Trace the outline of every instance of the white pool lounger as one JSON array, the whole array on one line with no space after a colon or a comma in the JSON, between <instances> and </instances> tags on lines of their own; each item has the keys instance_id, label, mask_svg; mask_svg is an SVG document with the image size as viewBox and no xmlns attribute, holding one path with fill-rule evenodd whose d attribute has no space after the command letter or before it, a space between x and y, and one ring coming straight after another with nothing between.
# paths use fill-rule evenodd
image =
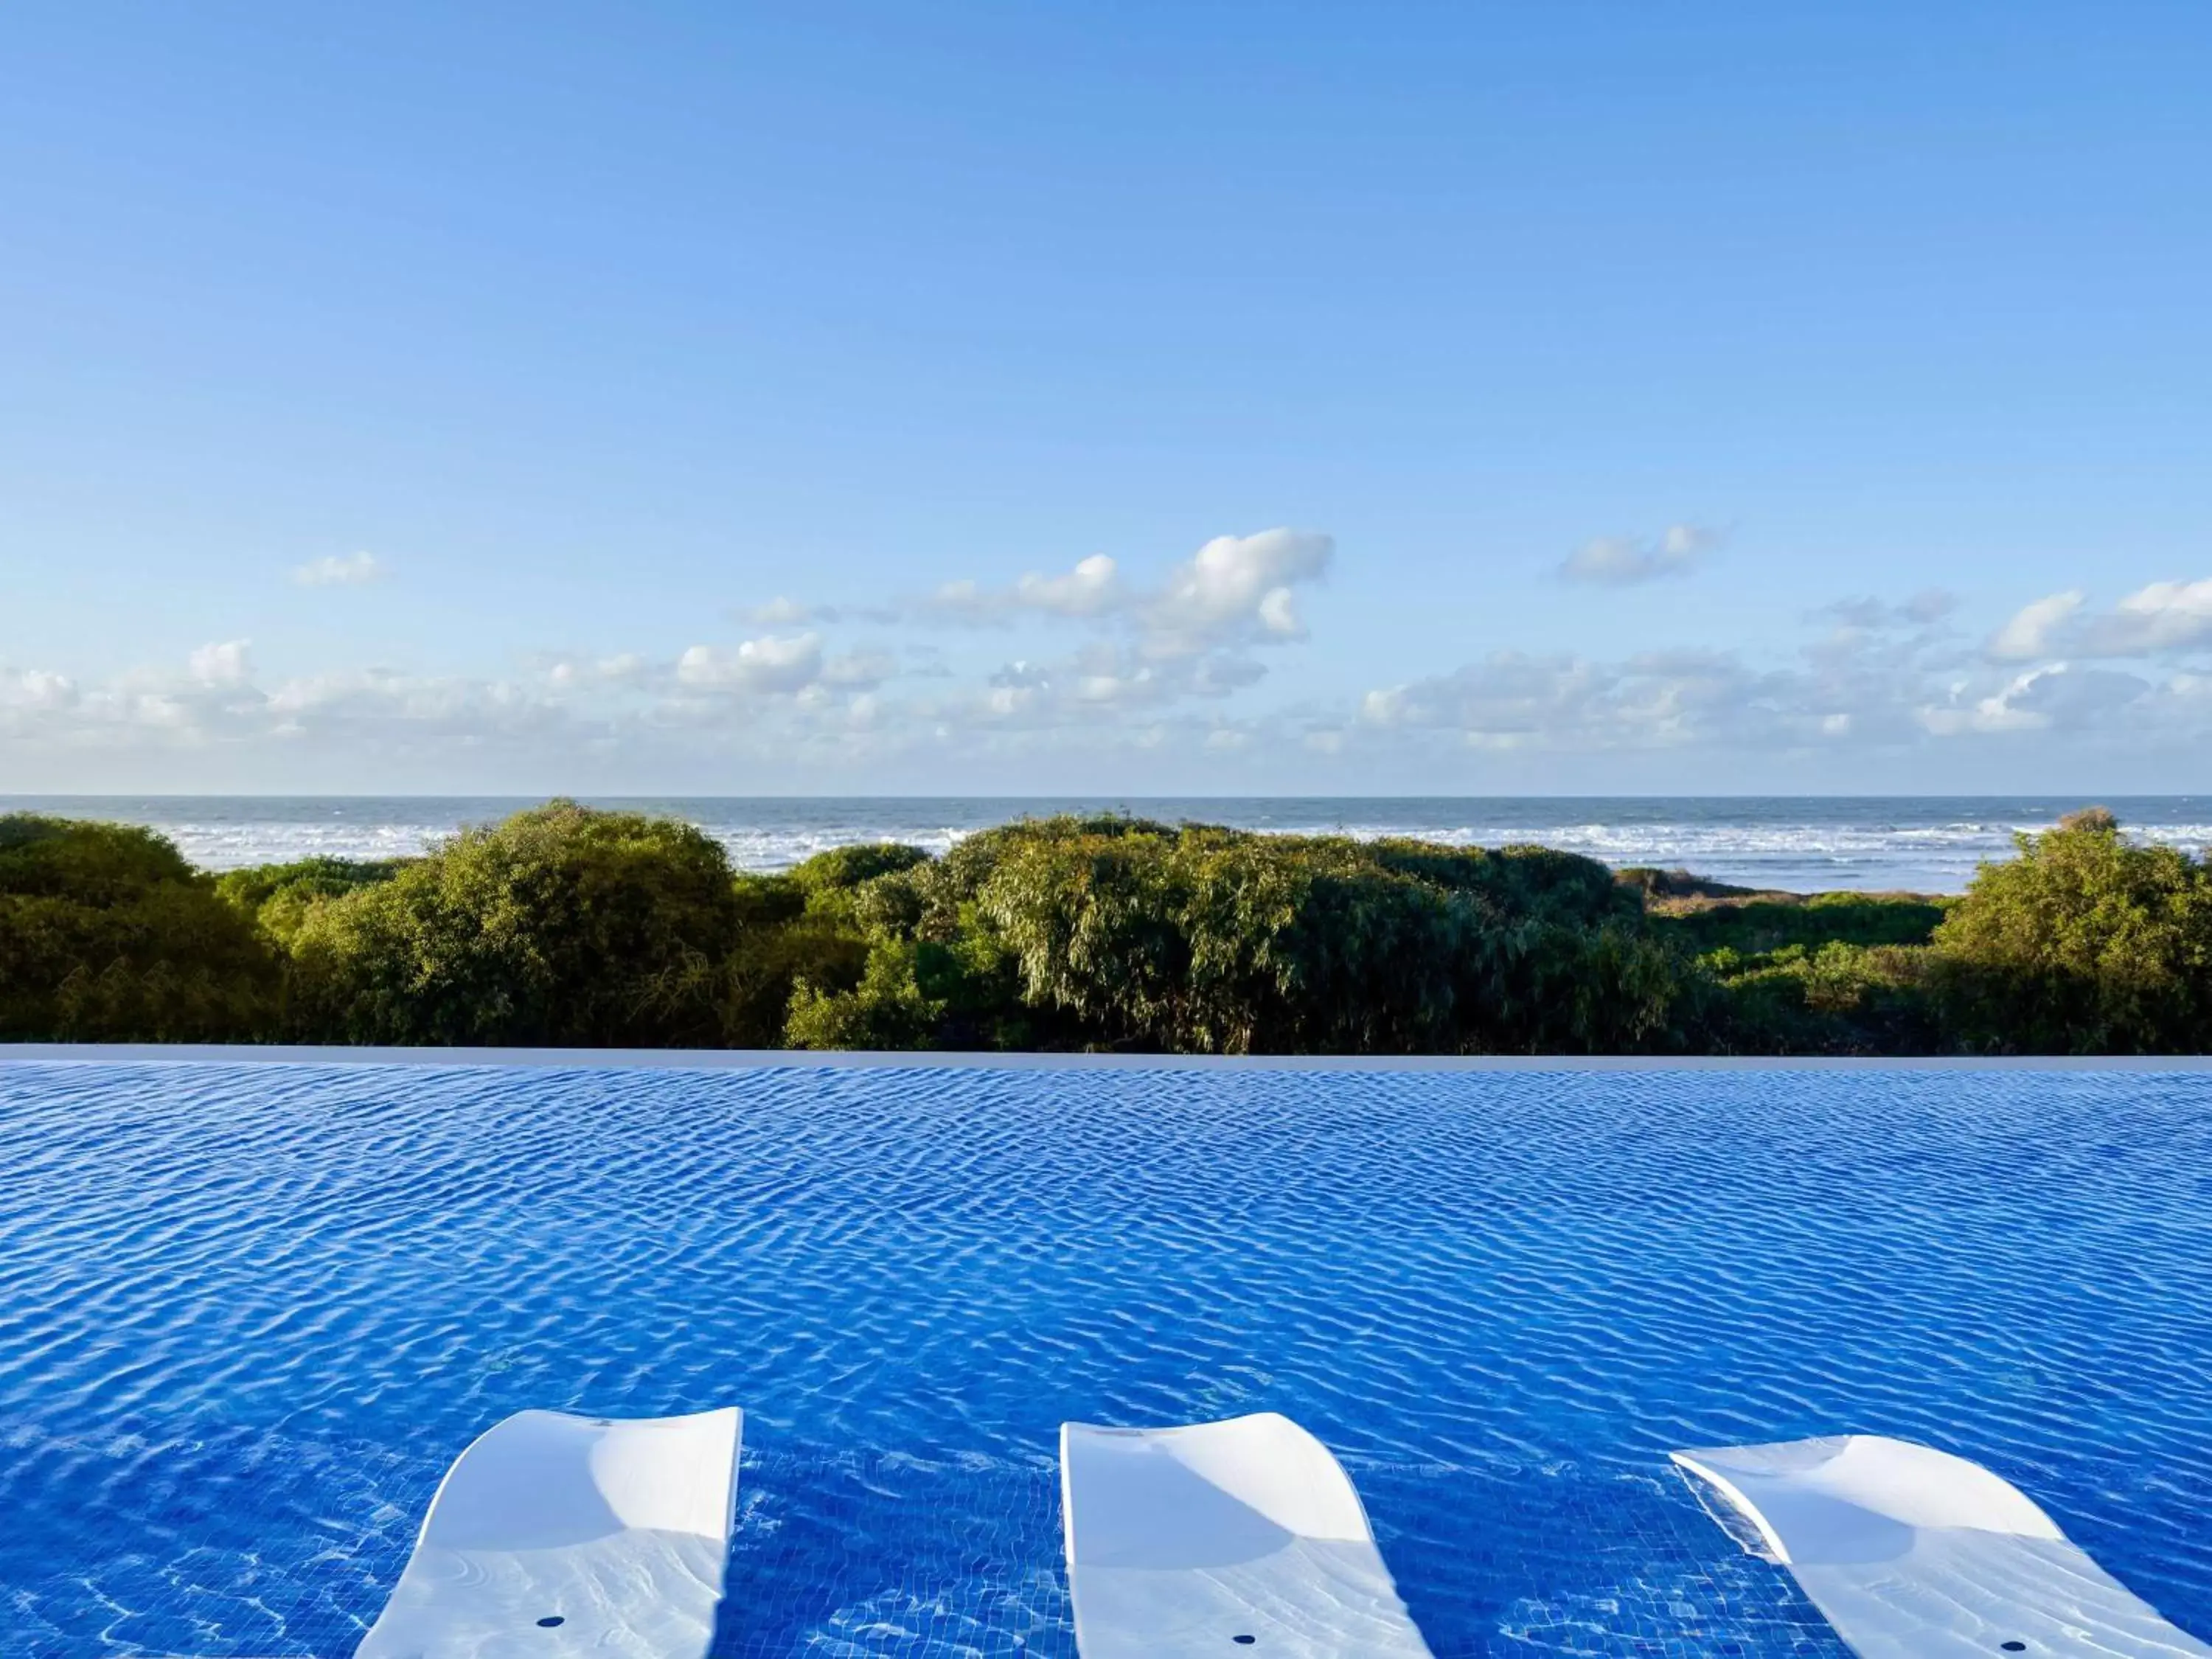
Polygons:
<instances>
[{"instance_id":1,"label":"white pool lounger","mask_svg":"<svg viewBox=\"0 0 2212 1659\"><path fill-rule=\"evenodd\" d=\"M1322 1443L1283 1416L1267 1413L1206 1425L1139 1431L1064 1424L1060 1445L1065 1546L1081 1659L1226 1659L1240 1651L1285 1659L1428 1659L1429 1651L1400 1600L1350 1480Z\"/></svg>"},{"instance_id":2,"label":"white pool lounger","mask_svg":"<svg viewBox=\"0 0 2212 1659\"><path fill-rule=\"evenodd\" d=\"M431 1503L416 1547L384 1610L356 1652L359 1659L703 1659L710 1645L732 1528L742 1416L735 1407L691 1415L648 1419L608 1419L531 1409L503 1419L470 1444L449 1469Z\"/></svg>"},{"instance_id":3,"label":"white pool lounger","mask_svg":"<svg viewBox=\"0 0 2212 1659\"><path fill-rule=\"evenodd\" d=\"M1983 1466L1942 1451L1883 1437L1859 1435L1670 1454L1751 1524L1775 1559L1790 1571L1844 1642L1863 1659L1948 1659L2012 1653L2100 1659L2175 1659L2179 1656L2212 1656L2212 1648L2172 1626L2098 1566L2029 1498Z\"/></svg>"}]
</instances>

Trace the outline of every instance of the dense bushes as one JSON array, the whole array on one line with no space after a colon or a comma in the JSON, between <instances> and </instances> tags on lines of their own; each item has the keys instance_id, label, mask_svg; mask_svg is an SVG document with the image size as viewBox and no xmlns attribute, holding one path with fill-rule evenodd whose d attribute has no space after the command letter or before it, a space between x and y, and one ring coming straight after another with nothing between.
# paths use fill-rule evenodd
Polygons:
<instances>
[{"instance_id":1,"label":"dense bushes","mask_svg":"<svg viewBox=\"0 0 2212 1659\"><path fill-rule=\"evenodd\" d=\"M2212 872L2182 853L2130 844L2106 814L2079 815L1982 871L1966 896L1747 894L1676 872L1621 872L1544 848L1462 849L1406 841L1273 836L1118 817L1023 821L969 837L940 859L895 845L836 848L779 876L738 875L716 842L684 823L554 802L404 861L306 860L207 878L151 833L110 825L0 817L0 1037L493 1044L1168 1050L1231 1053L1710 1052L1882 1054L2197 1049L2212 1037Z\"/></svg>"},{"instance_id":2,"label":"dense bushes","mask_svg":"<svg viewBox=\"0 0 2212 1659\"><path fill-rule=\"evenodd\" d=\"M799 1042L849 1043L858 1033L920 1032L924 1042L1041 1042L1194 1052L1449 1052L1647 1048L1675 1042L1685 983L1679 963L1644 930L1639 908L1597 863L1528 848L1495 854L1393 842L1263 836L1204 826L1168 827L1138 820L1061 818L1008 826L971 839L941 863L874 884L877 945L863 984L842 997L813 995L800 1006L793 1035Z\"/></svg>"},{"instance_id":3,"label":"dense bushes","mask_svg":"<svg viewBox=\"0 0 2212 1659\"><path fill-rule=\"evenodd\" d=\"M1934 938L1939 994L1948 1024L1967 1046L1985 1050L2034 1053L2199 1050L2212 1044L2212 869L2177 849L2128 842L2110 813L2099 809L2074 815L2041 836L2021 836L2016 860L1984 866L1967 896L1954 907Z\"/></svg>"},{"instance_id":4,"label":"dense bushes","mask_svg":"<svg viewBox=\"0 0 2212 1659\"><path fill-rule=\"evenodd\" d=\"M13 1040L153 1041L246 1041L268 1031L276 1015L280 969L276 956L247 917L218 896L214 882L193 871L168 842L148 831L125 826L15 815L0 817L0 1037Z\"/></svg>"},{"instance_id":5,"label":"dense bushes","mask_svg":"<svg viewBox=\"0 0 2212 1659\"><path fill-rule=\"evenodd\" d=\"M302 1036L356 1042L531 1045L714 1044L721 1036L714 967L737 937L739 908L725 854L716 842L685 823L556 802L488 829L471 830L391 877L310 907L293 931L290 1018Z\"/></svg>"}]
</instances>

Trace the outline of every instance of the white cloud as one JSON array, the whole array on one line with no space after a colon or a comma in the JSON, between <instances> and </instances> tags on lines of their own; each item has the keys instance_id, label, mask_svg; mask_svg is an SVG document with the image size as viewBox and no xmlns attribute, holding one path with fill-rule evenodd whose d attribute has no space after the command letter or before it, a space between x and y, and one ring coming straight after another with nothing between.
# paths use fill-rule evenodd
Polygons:
<instances>
[{"instance_id":1,"label":"white cloud","mask_svg":"<svg viewBox=\"0 0 2212 1659\"><path fill-rule=\"evenodd\" d=\"M870 692L899 673L897 658L884 651L856 651L825 659L820 677L824 684Z\"/></svg>"},{"instance_id":2,"label":"white cloud","mask_svg":"<svg viewBox=\"0 0 2212 1659\"><path fill-rule=\"evenodd\" d=\"M918 619L950 621L974 625L1004 625L1026 614L1084 620L1106 617L1125 609L1132 599L1121 582L1116 561L1103 554L1087 556L1065 573L1051 574L1032 572L1021 575L1009 589L989 589L969 579L945 582L913 609Z\"/></svg>"},{"instance_id":3,"label":"white cloud","mask_svg":"<svg viewBox=\"0 0 2212 1659\"><path fill-rule=\"evenodd\" d=\"M820 636L811 632L794 635L769 635L741 642L733 653L704 645L693 645L678 658L675 677L683 686L702 690L790 694L810 685L821 677L823 660Z\"/></svg>"},{"instance_id":4,"label":"white cloud","mask_svg":"<svg viewBox=\"0 0 2212 1659\"><path fill-rule=\"evenodd\" d=\"M2084 631L2081 647L2084 653L2103 656L2138 656L2193 648L2212 643L2212 578L2191 582L2162 581L2151 584L2121 599L2109 615L2093 620Z\"/></svg>"},{"instance_id":5,"label":"white cloud","mask_svg":"<svg viewBox=\"0 0 2212 1659\"><path fill-rule=\"evenodd\" d=\"M1744 754L1782 749L1831 750L1845 738L1858 745L1923 740L1929 732L1915 713L1942 695L1930 690L1929 661L1941 659L1917 638L1900 644L1856 632L1808 646L1797 666L1760 669L1724 652L1652 651L1608 662L1576 654L1499 652L1453 672L1367 692L1359 707L1359 721L1370 733L1440 734L1479 749L1537 753L1664 750L1702 747Z\"/></svg>"},{"instance_id":6,"label":"white cloud","mask_svg":"<svg viewBox=\"0 0 2212 1659\"><path fill-rule=\"evenodd\" d=\"M76 684L69 678L48 670L0 671L0 708L12 707L29 710L49 710L64 708L76 700Z\"/></svg>"},{"instance_id":7,"label":"white cloud","mask_svg":"<svg viewBox=\"0 0 2212 1659\"><path fill-rule=\"evenodd\" d=\"M374 555L365 550L345 556L325 556L295 568L292 578L301 585L313 586L364 585L383 579L388 573L386 566Z\"/></svg>"},{"instance_id":8,"label":"white cloud","mask_svg":"<svg viewBox=\"0 0 2212 1659\"><path fill-rule=\"evenodd\" d=\"M2039 755L2036 744L2183 754L2212 738L2212 673L2118 673L2084 658L2179 651L2212 640L2212 582L2152 584L2097 614L2071 591L2029 605L1985 643L1947 623L1950 596L1851 599L1814 611L1796 656L1660 650L1608 659L1567 651L1498 651L1440 673L1411 662L1362 697L1231 703L1267 676L1268 646L1303 636L1298 599L1332 565L1328 538L1281 529L1211 541L1146 586L1103 555L995 589L950 588L973 617L1074 623L1073 646L987 665L910 635L850 647L810 629L775 628L730 646L697 644L679 655L573 654L527 659L512 679L343 670L258 688L246 641L216 641L170 663L82 684L53 670L0 666L0 734L8 758L73 750L88 755L246 756L258 743L337 769L374 756L449 754L459 778L470 754L550 757L534 777L565 777L563 757L617 754L643 778L647 756L670 759L669 777L709 756L740 756L776 769L910 763L865 775L971 787L978 763L1009 766L996 779L1067 775L1072 756L1134 756L1148 745L1203 778L1206 758L1235 744L1288 781L1328 754L1351 770L1388 764L1402 778L1447 777L1469 750L1522 756L1706 755L1709 771L1783 754L1820 766L1904 752ZM1646 549L1656 556L1693 556L1696 534ZM945 620L946 610L929 602L903 611L909 624ZM777 602L777 617L863 614Z\"/></svg>"},{"instance_id":9,"label":"white cloud","mask_svg":"<svg viewBox=\"0 0 2212 1659\"><path fill-rule=\"evenodd\" d=\"M1996 693L1969 702L1929 707L1923 711L1922 719L1929 732L1938 736L1953 736L1966 732L1996 732L2039 729L2050 724L2048 715L2025 704L2039 680L2051 672L2063 672L2040 670L2021 674Z\"/></svg>"},{"instance_id":10,"label":"white cloud","mask_svg":"<svg viewBox=\"0 0 2212 1659\"><path fill-rule=\"evenodd\" d=\"M244 684L250 677L249 641L243 639L205 645L191 653L188 670L192 679L204 686L225 687Z\"/></svg>"},{"instance_id":11,"label":"white cloud","mask_svg":"<svg viewBox=\"0 0 2212 1659\"><path fill-rule=\"evenodd\" d=\"M1305 637L1294 590L1322 576L1334 554L1334 540L1327 535L1278 528L1248 536L1216 537L1170 570L1156 590L1127 584L1115 560L1103 554L1090 556L1063 574L1025 573L1008 588L989 588L970 579L946 582L908 610L913 619L1003 627L1025 617L1052 617L1121 628L1133 631L1155 657L1188 655L1249 644L1281 642Z\"/></svg>"},{"instance_id":12,"label":"white cloud","mask_svg":"<svg viewBox=\"0 0 2212 1659\"><path fill-rule=\"evenodd\" d=\"M2051 653L2056 636L2080 608L2086 596L2078 589L2048 595L2021 607L1989 641L1984 650L1991 659L2002 662L2027 661Z\"/></svg>"},{"instance_id":13,"label":"white cloud","mask_svg":"<svg viewBox=\"0 0 2212 1659\"><path fill-rule=\"evenodd\" d=\"M1945 590L1933 588L1921 591L1901 603L1892 604L1869 597L1834 602L1810 612L1811 619L1832 621L1842 629L1869 630L1913 626L1929 627L1951 616L1958 607L1957 596Z\"/></svg>"},{"instance_id":14,"label":"white cloud","mask_svg":"<svg viewBox=\"0 0 2212 1659\"><path fill-rule=\"evenodd\" d=\"M809 605L780 596L764 604L741 609L738 614L744 621L756 625L770 628L789 628L817 622L833 622L838 619L836 607Z\"/></svg>"},{"instance_id":15,"label":"white cloud","mask_svg":"<svg viewBox=\"0 0 2212 1659\"><path fill-rule=\"evenodd\" d=\"M2077 589L2053 594L2025 605L1987 642L1986 653L1996 661L2030 661L2062 654L2075 659L2151 657L2212 647L2212 578L2191 581L2166 580L2151 583L2124 597L2110 610L2100 614L2086 613L2084 592Z\"/></svg>"},{"instance_id":16,"label":"white cloud","mask_svg":"<svg viewBox=\"0 0 2212 1659\"><path fill-rule=\"evenodd\" d=\"M1560 563L1558 573L1568 581L1601 586L1628 586L1688 572L1705 553L1719 546L1725 538L1719 531L1686 523L1669 526L1656 542L1640 538L1610 537L1594 538Z\"/></svg>"},{"instance_id":17,"label":"white cloud","mask_svg":"<svg viewBox=\"0 0 2212 1659\"><path fill-rule=\"evenodd\" d=\"M641 654L625 653L596 659L563 658L555 659L544 669L548 683L559 690L573 690L601 687L641 687L651 678L653 667Z\"/></svg>"},{"instance_id":18,"label":"white cloud","mask_svg":"<svg viewBox=\"0 0 2212 1659\"><path fill-rule=\"evenodd\" d=\"M2043 732L2055 727L2079 731L2097 727L2105 719L2139 702L2154 690L2150 683L2132 675L2099 669L2086 670L2062 663L2023 672L1992 694L1969 702L1955 696L1949 704L1923 710L1922 720L1930 732L1942 738L1963 734Z\"/></svg>"},{"instance_id":19,"label":"white cloud","mask_svg":"<svg viewBox=\"0 0 2212 1659\"><path fill-rule=\"evenodd\" d=\"M896 605L873 606L808 604L780 596L763 604L737 607L732 614L743 623L776 630L848 622L892 623L904 619L905 610Z\"/></svg>"},{"instance_id":20,"label":"white cloud","mask_svg":"<svg viewBox=\"0 0 2212 1659\"><path fill-rule=\"evenodd\" d=\"M1014 602L1021 607L1066 617L1085 617L1102 616L1119 608L1124 600L1115 559L1104 555L1095 555L1079 561L1069 573L1053 577L1026 574L1016 583Z\"/></svg>"},{"instance_id":21,"label":"white cloud","mask_svg":"<svg viewBox=\"0 0 2212 1659\"><path fill-rule=\"evenodd\" d=\"M1278 528L1244 537L1222 536L1207 542L1193 557L1171 571L1164 589L1142 609L1152 647L1173 653L1188 653L1228 643L1280 641L1304 636L1296 608L1295 586L1321 579L1333 558L1334 541L1327 535Z\"/></svg>"}]
</instances>

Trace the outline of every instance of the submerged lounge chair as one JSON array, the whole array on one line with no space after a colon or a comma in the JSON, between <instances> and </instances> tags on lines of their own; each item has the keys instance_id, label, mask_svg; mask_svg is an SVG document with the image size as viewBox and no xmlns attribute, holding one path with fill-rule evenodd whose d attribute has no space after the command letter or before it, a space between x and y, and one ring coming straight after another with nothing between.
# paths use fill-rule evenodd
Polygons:
<instances>
[{"instance_id":1,"label":"submerged lounge chair","mask_svg":"<svg viewBox=\"0 0 2212 1659\"><path fill-rule=\"evenodd\" d=\"M431 1503L416 1546L384 1609L356 1651L356 1659L703 1659L710 1646L733 1522L741 1413L731 1407L687 1416L624 1421L529 1409L502 1420L471 1443L449 1469Z\"/></svg>"},{"instance_id":2,"label":"submerged lounge chair","mask_svg":"<svg viewBox=\"0 0 2212 1659\"><path fill-rule=\"evenodd\" d=\"M1139 1431L1064 1424L1060 1444L1065 1547L1081 1659L1222 1659L1242 1651L1289 1659L1428 1659L1429 1651L1398 1595L1351 1481L1325 1446L1287 1418L1267 1413L1206 1425Z\"/></svg>"},{"instance_id":3,"label":"submerged lounge chair","mask_svg":"<svg viewBox=\"0 0 2212 1659\"><path fill-rule=\"evenodd\" d=\"M1674 1452L1670 1456L1749 1522L1775 1560L1787 1567L1844 1642L1863 1659L1949 1659L2004 1654L2082 1656L2084 1659L2212 1659L2212 1648L2172 1625L2100 1568L2031 1499L1989 1469L1947 1452L1878 1436L1839 1436L1782 1443Z\"/></svg>"}]
</instances>

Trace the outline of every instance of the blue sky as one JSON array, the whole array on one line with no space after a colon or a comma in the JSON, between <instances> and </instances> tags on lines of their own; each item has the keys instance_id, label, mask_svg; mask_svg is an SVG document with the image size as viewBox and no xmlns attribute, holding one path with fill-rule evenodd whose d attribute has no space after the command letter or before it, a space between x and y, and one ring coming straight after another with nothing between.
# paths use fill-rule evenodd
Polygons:
<instances>
[{"instance_id":1,"label":"blue sky","mask_svg":"<svg viewBox=\"0 0 2212 1659\"><path fill-rule=\"evenodd\" d=\"M2212 9L2201 4L909 5L27 4L0 20L0 791L39 791L2182 792L2212 782Z\"/></svg>"}]
</instances>

